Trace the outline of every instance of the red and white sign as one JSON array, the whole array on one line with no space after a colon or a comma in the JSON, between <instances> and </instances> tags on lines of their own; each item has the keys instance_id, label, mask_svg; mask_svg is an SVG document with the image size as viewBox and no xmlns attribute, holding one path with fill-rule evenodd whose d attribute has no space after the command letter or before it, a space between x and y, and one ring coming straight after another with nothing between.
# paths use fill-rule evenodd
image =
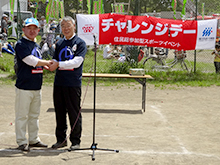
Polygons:
<instances>
[{"instance_id":1,"label":"red and white sign","mask_svg":"<svg viewBox=\"0 0 220 165\"><path fill-rule=\"evenodd\" d=\"M87 15L77 14L77 24L78 36L84 40L89 45L94 45L94 35L97 36L97 44L107 44L111 43L113 45L141 45L151 47L160 47L181 50L210 49L215 49L215 44L217 29L217 19L197 21L186 20L188 21L164 19L159 18L144 16L137 16L114 14L105 14Z\"/></svg>"}]
</instances>

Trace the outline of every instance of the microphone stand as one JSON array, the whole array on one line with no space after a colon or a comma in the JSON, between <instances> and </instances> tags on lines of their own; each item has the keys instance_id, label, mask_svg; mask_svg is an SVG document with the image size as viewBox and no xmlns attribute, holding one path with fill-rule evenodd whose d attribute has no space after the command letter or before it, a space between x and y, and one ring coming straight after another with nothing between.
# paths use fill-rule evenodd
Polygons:
<instances>
[{"instance_id":1,"label":"microphone stand","mask_svg":"<svg viewBox=\"0 0 220 165\"><path fill-rule=\"evenodd\" d=\"M94 101L93 106L94 104L93 109L93 142L90 148L80 148L72 150L72 151L77 150L91 150L93 151L92 158L93 162L95 159L95 150L109 151L113 151L114 152L119 153L119 150L110 149L98 148L97 145L98 145L95 141L95 119L96 115L95 117L96 111L96 56L97 46L96 39L96 35L93 35L94 39L95 53L94 71ZM71 151L71 149L68 150Z\"/></svg>"}]
</instances>

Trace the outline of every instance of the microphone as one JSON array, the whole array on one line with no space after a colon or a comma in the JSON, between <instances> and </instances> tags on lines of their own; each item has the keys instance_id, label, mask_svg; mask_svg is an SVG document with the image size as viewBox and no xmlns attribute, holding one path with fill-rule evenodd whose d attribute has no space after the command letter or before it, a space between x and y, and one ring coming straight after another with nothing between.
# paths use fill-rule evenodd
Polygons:
<instances>
[{"instance_id":1,"label":"microphone","mask_svg":"<svg viewBox=\"0 0 220 165\"><path fill-rule=\"evenodd\" d=\"M94 42L94 44L96 44L97 38L97 34L93 34Z\"/></svg>"},{"instance_id":2,"label":"microphone","mask_svg":"<svg viewBox=\"0 0 220 165\"><path fill-rule=\"evenodd\" d=\"M96 40L97 36L97 34L93 34L94 39Z\"/></svg>"}]
</instances>

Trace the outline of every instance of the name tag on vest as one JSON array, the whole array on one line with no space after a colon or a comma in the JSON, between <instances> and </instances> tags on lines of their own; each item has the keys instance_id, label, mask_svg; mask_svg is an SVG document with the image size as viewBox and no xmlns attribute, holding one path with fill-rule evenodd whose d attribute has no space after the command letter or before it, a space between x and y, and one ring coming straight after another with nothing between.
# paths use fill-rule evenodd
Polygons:
<instances>
[{"instance_id":1,"label":"name tag on vest","mask_svg":"<svg viewBox=\"0 0 220 165\"><path fill-rule=\"evenodd\" d=\"M74 69L66 69L58 68L58 70L63 70L74 71Z\"/></svg>"},{"instance_id":2,"label":"name tag on vest","mask_svg":"<svg viewBox=\"0 0 220 165\"><path fill-rule=\"evenodd\" d=\"M34 74L43 73L43 69L32 69L32 74Z\"/></svg>"}]
</instances>

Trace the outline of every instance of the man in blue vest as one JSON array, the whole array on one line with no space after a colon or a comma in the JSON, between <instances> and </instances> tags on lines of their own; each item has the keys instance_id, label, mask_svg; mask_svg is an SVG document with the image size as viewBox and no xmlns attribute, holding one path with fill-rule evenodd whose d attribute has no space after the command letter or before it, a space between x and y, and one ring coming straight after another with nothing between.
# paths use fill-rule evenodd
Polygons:
<instances>
[{"instance_id":1,"label":"man in blue vest","mask_svg":"<svg viewBox=\"0 0 220 165\"><path fill-rule=\"evenodd\" d=\"M51 147L55 149L63 147L68 145L66 139L67 121L66 117L67 113L69 118L71 129L70 140L72 144L70 148L73 150L80 147L82 127L82 119L80 111L81 93L81 82L83 66L83 62L87 51L86 44L84 41L75 34L75 22L72 17L66 15L61 21L61 26L62 32L65 37L59 40L56 44L55 52L53 58L55 61L50 67L51 72L56 69L56 72L54 84L54 91L53 95L55 111L56 115L56 136L57 142Z\"/></svg>"}]
</instances>

